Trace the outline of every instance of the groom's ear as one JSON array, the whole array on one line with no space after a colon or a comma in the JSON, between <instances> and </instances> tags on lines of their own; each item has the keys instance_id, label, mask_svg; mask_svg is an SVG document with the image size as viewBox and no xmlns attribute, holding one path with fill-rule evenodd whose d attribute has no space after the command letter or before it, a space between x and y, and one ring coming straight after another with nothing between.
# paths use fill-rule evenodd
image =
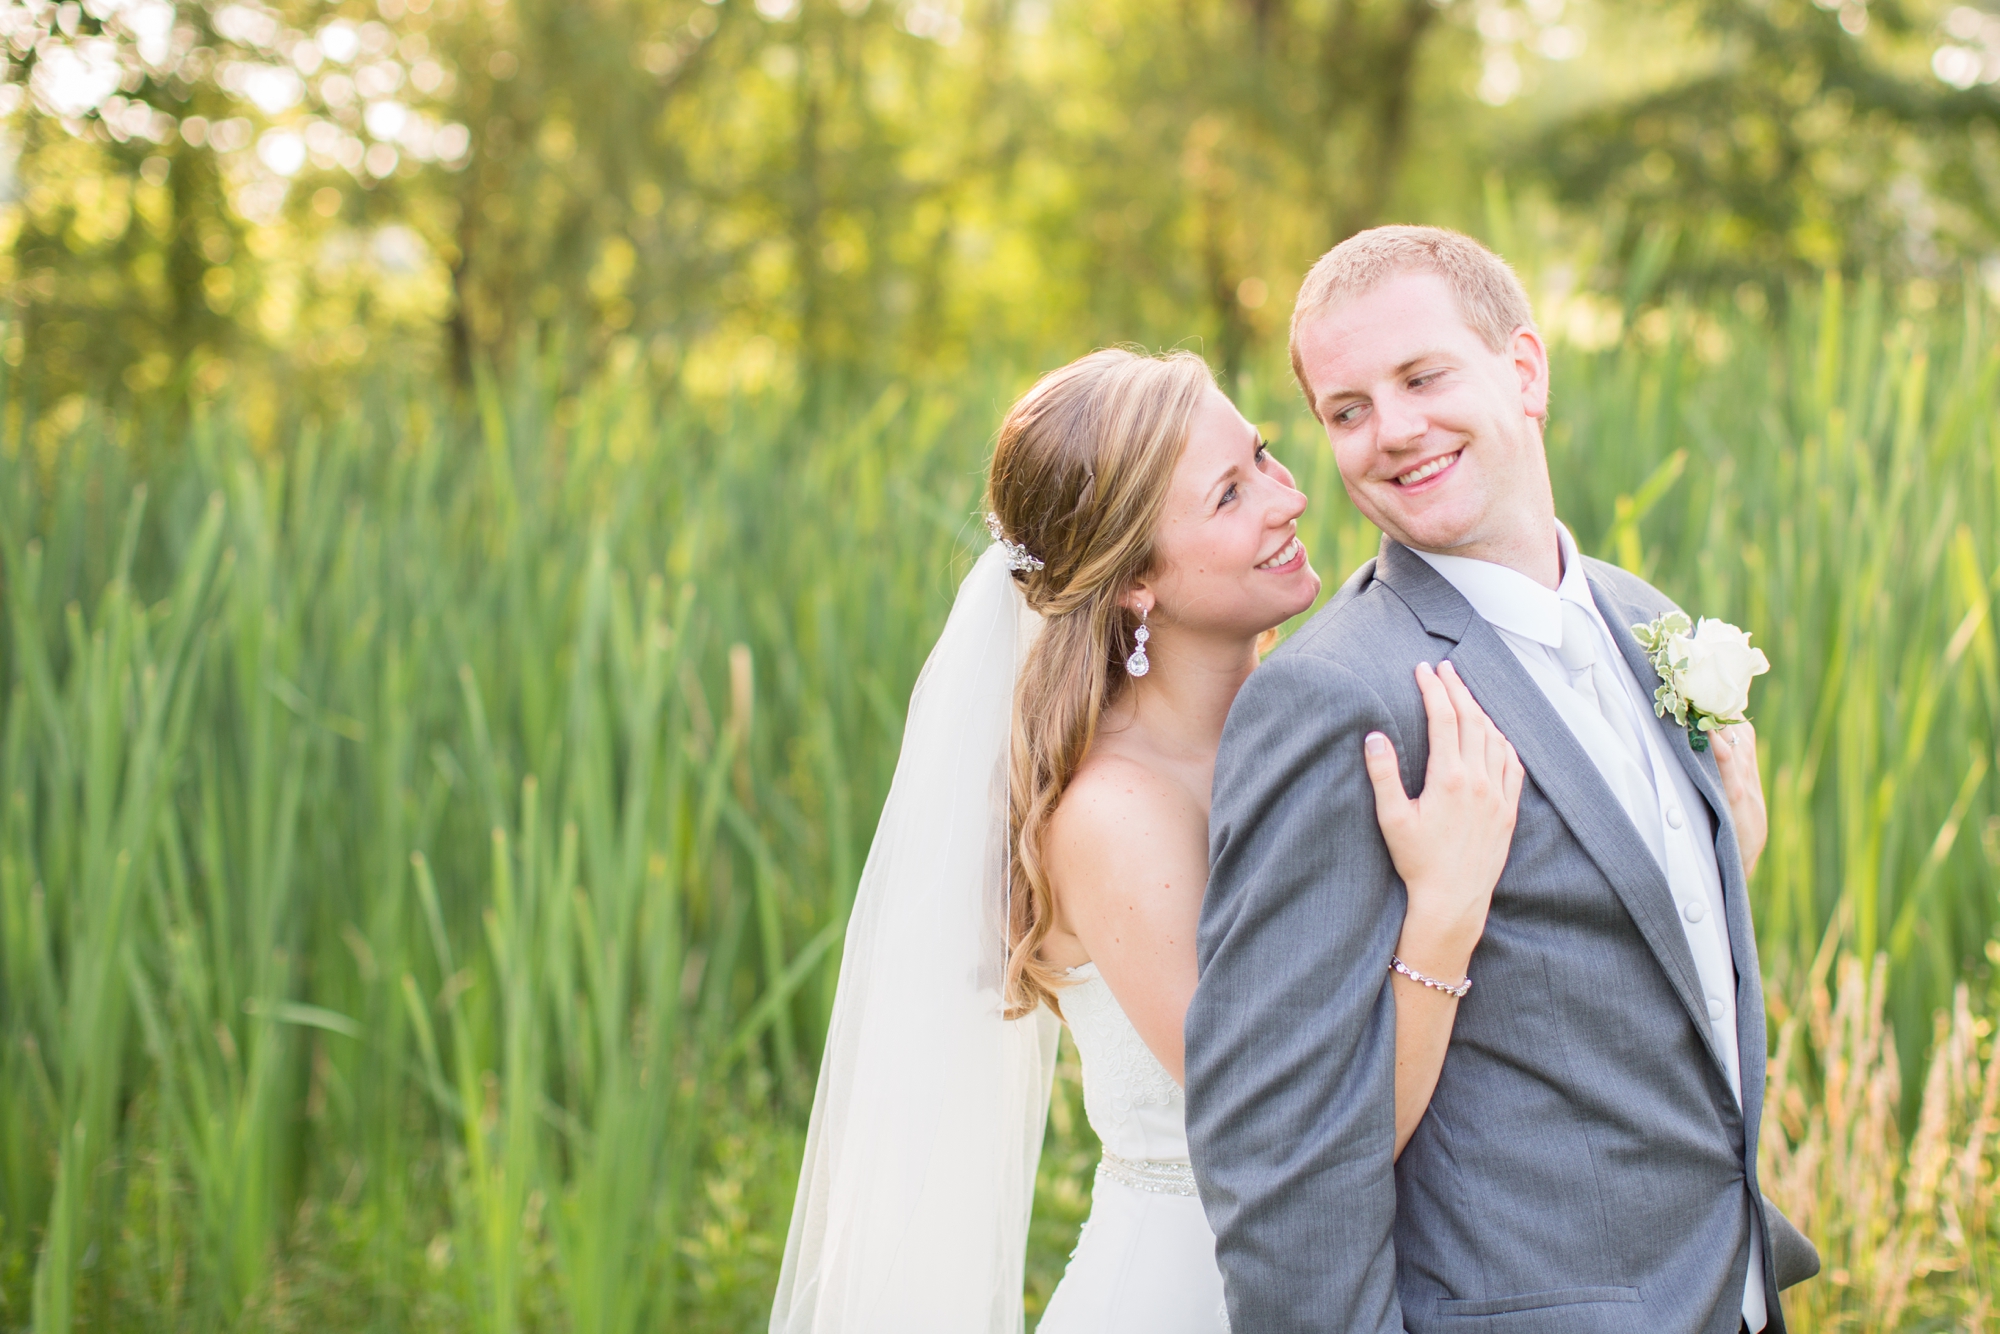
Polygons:
<instances>
[{"instance_id":1,"label":"groom's ear","mask_svg":"<svg viewBox=\"0 0 2000 1334\"><path fill-rule=\"evenodd\" d=\"M1538 420L1546 420L1549 401L1549 366L1546 348L1538 333L1527 325L1514 330L1509 341L1509 355L1520 381L1524 414Z\"/></svg>"}]
</instances>

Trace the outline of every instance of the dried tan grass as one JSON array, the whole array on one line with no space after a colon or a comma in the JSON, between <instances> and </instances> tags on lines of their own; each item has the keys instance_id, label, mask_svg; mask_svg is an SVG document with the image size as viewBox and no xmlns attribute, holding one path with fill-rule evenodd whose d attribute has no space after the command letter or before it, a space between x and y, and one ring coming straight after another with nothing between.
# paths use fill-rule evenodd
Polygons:
<instances>
[{"instance_id":1,"label":"dried tan grass","mask_svg":"<svg viewBox=\"0 0 2000 1334\"><path fill-rule=\"evenodd\" d=\"M1825 953L1810 973L1794 1010L1772 1000L1780 1038L1770 1068L1761 1150L1761 1175L1766 1193L1819 1245L1822 1275L1787 1292L1786 1309L1792 1329L1805 1332L1946 1329L1979 1332L1993 1326L1995 1284L2000 1278L2000 1214L1993 1199L2000 1149L2000 1060L1995 1057L1990 1020L1975 1013L1967 985L1958 985L1950 1013L1939 1011L1914 1131L1905 1144L1899 1120L1902 1082L1893 1032L1884 1015L1889 964L1878 954L1871 969L1849 955L1829 969Z\"/></svg>"}]
</instances>

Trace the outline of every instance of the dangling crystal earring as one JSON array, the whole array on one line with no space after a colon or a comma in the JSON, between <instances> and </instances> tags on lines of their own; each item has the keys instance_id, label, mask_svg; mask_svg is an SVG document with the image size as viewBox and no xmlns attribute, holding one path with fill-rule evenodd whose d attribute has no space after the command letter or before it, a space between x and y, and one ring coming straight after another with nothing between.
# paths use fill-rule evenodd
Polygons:
<instances>
[{"instance_id":1,"label":"dangling crystal earring","mask_svg":"<svg viewBox=\"0 0 2000 1334\"><path fill-rule=\"evenodd\" d=\"M1151 669L1145 646L1151 635L1145 623L1150 609L1142 609L1141 625L1134 631L1135 649L1127 659L1125 665L1129 675L1136 678L1145 676Z\"/></svg>"}]
</instances>

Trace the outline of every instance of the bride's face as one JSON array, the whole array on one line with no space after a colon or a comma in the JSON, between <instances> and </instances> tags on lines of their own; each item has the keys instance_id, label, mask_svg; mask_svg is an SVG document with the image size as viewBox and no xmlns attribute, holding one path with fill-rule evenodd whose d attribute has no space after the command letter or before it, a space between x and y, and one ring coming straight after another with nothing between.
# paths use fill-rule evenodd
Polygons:
<instances>
[{"instance_id":1,"label":"bride's face","mask_svg":"<svg viewBox=\"0 0 2000 1334\"><path fill-rule=\"evenodd\" d=\"M1297 535L1297 522L1308 500L1252 427L1219 390L1210 388L1195 413L1188 443L1175 469L1156 541L1156 564L1140 591L1153 594L1152 625L1178 627L1208 635L1251 637L1311 607L1321 584Z\"/></svg>"}]
</instances>

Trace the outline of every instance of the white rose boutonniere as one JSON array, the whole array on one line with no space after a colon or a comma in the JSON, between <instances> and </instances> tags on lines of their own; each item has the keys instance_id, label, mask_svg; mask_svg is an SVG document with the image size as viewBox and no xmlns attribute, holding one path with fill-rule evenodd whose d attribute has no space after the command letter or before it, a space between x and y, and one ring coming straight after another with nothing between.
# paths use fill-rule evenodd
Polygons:
<instances>
[{"instance_id":1,"label":"white rose boutonniere","mask_svg":"<svg viewBox=\"0 0 2000 1334\"><path fill-rule=\"evenodd\" d=\"M1670 612L1650 623L1632 626L1662 682L1655 694L1655 715L1672 718L1688 730L1691 747L1698 751L1708 749L1708 733L1716 727L1743 721L1752 679L1771 668L1764 652L1751 646L1748 633L1728 623L1705 618L1695 626L1684 613Z\"/></svg>"}]
</instances>

